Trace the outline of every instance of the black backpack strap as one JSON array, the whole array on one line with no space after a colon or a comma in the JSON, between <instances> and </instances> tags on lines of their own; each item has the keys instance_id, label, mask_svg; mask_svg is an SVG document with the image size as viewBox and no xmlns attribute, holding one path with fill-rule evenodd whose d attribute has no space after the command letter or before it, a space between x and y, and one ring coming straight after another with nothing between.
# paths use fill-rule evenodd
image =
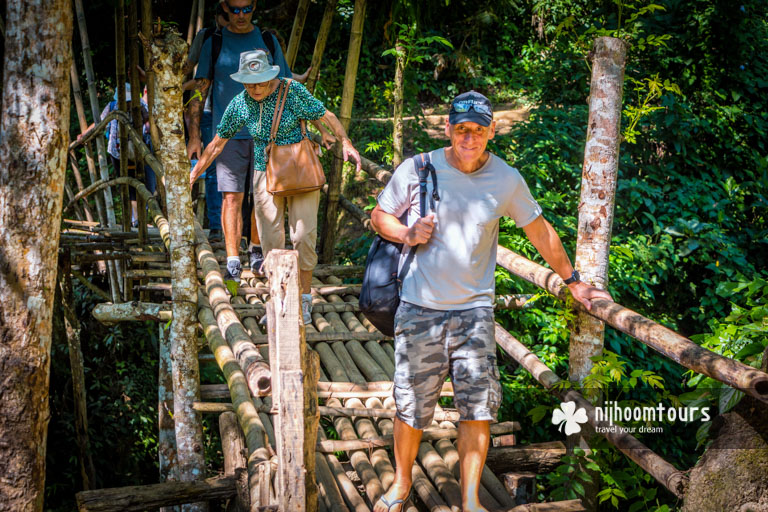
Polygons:
<instances>
[{"instance_id":1,"label":"black backpack strap","mask_svg":"<svg viewBox=\"0 0 768 512\"><path fill-rule=\"evenodd\" d=\"M439 196L437 192L437 179L435 169L431 162L430 153L426 152L413 157L419 179L420 217L426 217L427 176L431 175L433 186L433 192L430 198L430 205L432 210L435 211L435 201L439 200ZM411 248L405 260L398 276L398 288L401 288L403 279L407 274L416 252L419 246L418 245Z\"/></svg>"},{"instance_id":2,"label":"black backpack strap","mask_svg":"<svg viewBox=\"0 0 768 512\"><path fill-rule=\"evenodd\" d=\"M222 32L220 28L210 31L212 32L209 37L211 38L211 59L208 72L208 78L211 83L213 82L215 71L215 67L222 48L223 40Z\"/></svg>"},{"instance_id":3,"label":"black backpack strap","mask_svg":"<svg viewBox=\"0 0 768 512\"><path fill-rule=\"evenodd\" d=\"M265 44L271 55L273 66L275 61L275 46L274 37L271 31L265 29L261 31L262 38Z\"/></svg>"}]
</instances>

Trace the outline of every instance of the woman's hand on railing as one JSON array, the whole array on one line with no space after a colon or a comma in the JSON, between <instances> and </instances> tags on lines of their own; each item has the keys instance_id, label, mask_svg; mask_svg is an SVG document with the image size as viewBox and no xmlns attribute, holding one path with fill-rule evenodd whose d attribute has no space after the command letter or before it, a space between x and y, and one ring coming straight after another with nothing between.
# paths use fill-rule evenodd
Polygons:
<instances>
[{"instance_id":1,"label":"woman's hand on railing","mask_svg":"<svg viewBox=\"0 0 768 512\"><path fill-rule=\"evenodd\" d=\"M342 138L342 152L344 161L350 161L350 158L353 158L356 163L356 172L360 173L361 167L361 159L358 151L354 147L351 142L349 138Z\"/></svg>"},{"instance_id":2,"label":"woman's hand on railing","mask_svg":"<svg viewBox=\"0 0 768 512\"><path fill-rule=\"evenodd\" d=\"M323 146L329 151L336 142L336 138L332 134L326 130L322 130L321 133Z\"/></svg>"}]
</instances>

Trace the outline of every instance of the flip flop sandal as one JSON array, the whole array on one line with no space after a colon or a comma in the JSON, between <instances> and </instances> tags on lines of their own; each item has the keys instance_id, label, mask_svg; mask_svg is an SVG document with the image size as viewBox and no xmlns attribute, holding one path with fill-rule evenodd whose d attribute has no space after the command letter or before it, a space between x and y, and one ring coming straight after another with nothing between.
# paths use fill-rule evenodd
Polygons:
<instances>
[{"instance_id":1,"label":"flip flop sandal","mask_svg":"<svg viewBox=\"0 0 768 512\"><path fill-rule=\"evenodd\" d=\"M409 491L408 495L403 499L396 499L390 502L382 495L379 500L387 507L387 511L390 512L392 508L398 505L402 505L400 510L403 511L405 508L406 503L408 503L411 498L412 491Z\"/></svg>"}]
</instances>

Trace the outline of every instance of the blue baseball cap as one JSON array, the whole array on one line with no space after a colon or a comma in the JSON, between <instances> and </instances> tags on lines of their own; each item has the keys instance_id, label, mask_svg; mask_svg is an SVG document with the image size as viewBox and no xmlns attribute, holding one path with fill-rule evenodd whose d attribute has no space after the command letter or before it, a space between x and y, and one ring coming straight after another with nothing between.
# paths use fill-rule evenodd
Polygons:
<instances>
[{"instance_id":1,"label":"blue baseball cap","mask_svg":"<svg viewBox=\"0 0 768 512\"><path fill-rule=\"evenodd\" d=\"M474 122L483 126L489 126L493 120L493 114L492 105L488 98L473 90L460 94L453 99L449 114L449 124L458 124L464 122Z\"/></svg>"}]
</instances>

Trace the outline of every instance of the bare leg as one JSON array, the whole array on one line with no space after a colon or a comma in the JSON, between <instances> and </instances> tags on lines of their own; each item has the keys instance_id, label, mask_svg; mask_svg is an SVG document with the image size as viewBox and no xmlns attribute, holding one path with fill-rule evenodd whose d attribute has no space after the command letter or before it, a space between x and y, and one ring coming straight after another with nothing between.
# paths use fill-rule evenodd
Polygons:
<instances>
[{"instance_id":1,"label":"bare leg","mask_svg":"<svg viewBox=\"0 0 768 512\"><path fill-rule=\"evenodd\" d=\"M134 220L138 220L138 213L137 202L138 201L135 200L131 201L132 219L132 223Z\"/></svg>"},{"instance_id":2,"label":"bare leg","mask_svg":"<svg viewBox=\"0 0 768 512\"><path fill-rule=\"evenodd\" d=\"M488 512L480 503L478 494L482 471L486 457L490 439L489 421L461 421L458 430L457 448L459 453L461 476L462 510L466 512Z\"/></svg>"},{"instance_id":3,"label":"bare leg","mask_svg":"<svg viewBox=\"0 0 768 512\"><path fill-rule=\"evenodd\" d=\"M222 228L225 240L227 256L238 256L243 226L242 225L242 215L241 210L244 193L234 192L223 192L222 207Z\"/></svg>"},{"instance_id":4,"label":"bare leg","mask_svg":"<svg viewBox=\"0 0 768 512\"><path fill-rule=\"evenodd\" d=\"M304 294L310 294L311 290L312 271L300 270L299 274L301 293Z\"/></svg>"},{"instance_id":5,"label":"bare leg","mask_svg":"<svg viewBox=\"0 0 768 512\"><path fill-rule=\"evenodd\" d=\"M417 455L422 434L422 430L414 429L395 417L394 424L394 450L396 465L396 473L394 482L383 496L389 502L398 499L406 499L410 490L412 483L411 473L413 464ZM401 505L393 507L391 511L387 511L387 507L380 499L374 506L374 512L400 512L404 509Z\"/></svg>"}]
</instances>

